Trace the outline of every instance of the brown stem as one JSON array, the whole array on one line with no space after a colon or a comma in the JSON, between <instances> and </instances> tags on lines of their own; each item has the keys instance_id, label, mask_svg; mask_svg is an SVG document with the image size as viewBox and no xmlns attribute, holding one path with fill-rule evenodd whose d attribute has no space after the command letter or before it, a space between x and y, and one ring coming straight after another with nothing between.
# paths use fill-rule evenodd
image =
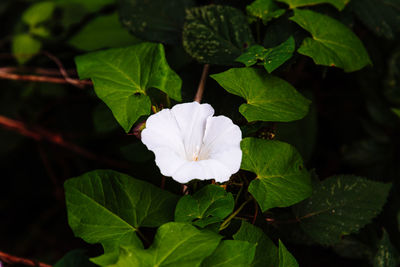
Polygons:
<instances>
[{"instance_id":1,"label":"brown stem","mask_svg":"<svg viewBox=\"0 0 400 267\"><path fill-rule=\"evenodd\" d=\"M207 77L209 70L210 65L209 64L205 64L203 68L203 69L200 81L198 87L197 92L195 96L194 101L195 101L199 103L201 102L203 95L206 82Z\"/></svg>"},{"instance_id":2,"label":"brown stem","mask_svg":"<svg viewBox=\"0 0 400 267\"><path fill-rule=\"evenodd\" d=\"M58 133L54 133L44 129L38 128L28 128L23 122L16 120L11 119L4 116L0 115L0 126L14 131L20 134L33 139L37 141L47 141L57 145L74 152L87 158L92 160L101 162L114 167L127 169L129 165L115 160L99 156L98 155L78 146L78 145L72 143L67 141Z\"/></svg>"},{"instance_id":3,"label":"brown stem","mask_svg":"<svg viewBox=\"0 0 400 267\"><path fill-rule=\"evenodd\" d=\"M88 80L82 80L72 79L70 78L67 80L64 78L36 75L26 75L18 74L10 72L10 68L0 68L0 79L19 80L25 81L38 82L55 83L64 84L68 83L80 88L87 85L92 85L92 82Z\"/></svg>"},{"instance_id":4,"label":"brown stem","mask_svg":"<svg viewBox=\"0 0 400 267\"><path fill-rule=\"evenodd\" d=\"M52 266L41 262L29 259L19 257L8 254L0 251L0 260L6 263L11 264L21 264L29 266L40 267L52 267Z\"/></svg>"},{"instance_id":5,"label":"brown stem","mask_svg":"<svg viewBox=\"0 0 400 267\"><path fill-rule=\"evenodd\" d=\"M84 84L81 84L80 81L81 80L71 79L69 76L61 61L55 56L48 52L42 52L57 65L61 74L67 82L77 87L82 88L84 87Z\"/></svg>"},{"instance_id":6,"label":"brown stem","mask_svg":"<svg viewBox=\"0 0 400 267\"><path fill-rule=\"evenodd\" d=\"M255 212L253 217L252 224L254 225L256 221L258 214L258 209L259 211L258 205L255 199L254 200Z\"/></svg>"}]
</instances>

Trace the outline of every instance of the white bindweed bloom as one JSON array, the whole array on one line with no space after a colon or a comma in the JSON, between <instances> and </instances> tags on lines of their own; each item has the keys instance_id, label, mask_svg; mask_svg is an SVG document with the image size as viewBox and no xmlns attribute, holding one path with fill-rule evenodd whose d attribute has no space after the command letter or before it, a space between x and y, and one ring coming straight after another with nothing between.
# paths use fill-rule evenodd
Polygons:
<instances>
[{"instance_id":1,"label":"white bindweed bloom","mask_svg":"<svg viewBox=\"0 0 400 267\"><path fill-rule=\"evenodd\" d=\"M157 113L150 116L146 122L146 127L142 132L142 142L146 145L148 149L154 152L156 163L163 175L168 176L181 183L185 183L193 179L214 179L218 182L224 182L229 180L230 176L238 171L240 167L242 156L242 152L240 146L242 135L240 128L232 122L232 120L224 116L213 116L215 110L208 104L200 104L196 102L176 104L172 109L164 109Z\"/></svg>"}]
</instances>

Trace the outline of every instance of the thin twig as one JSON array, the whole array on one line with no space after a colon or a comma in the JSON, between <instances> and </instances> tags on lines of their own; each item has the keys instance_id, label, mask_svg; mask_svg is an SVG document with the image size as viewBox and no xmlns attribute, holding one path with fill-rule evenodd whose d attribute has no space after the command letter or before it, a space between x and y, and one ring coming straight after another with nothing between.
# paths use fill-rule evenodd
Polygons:
<instances>
[{"instance_id":1,"label":"thin twig","mask_svg":"<svg viewBox=\"0 0 400 267\"><path fill-rule=\"evenodd\" d=\"M72 84L77 87L81 88L81 86L90 85L92 85L92 82L88 80L83 80L71 79L68 81L63 78L54 77L37 75L25 75L8 72L8 70L6 69L0 68L0 79L18 80L36 82L56 83L61 84ZM71 83L71 80L75 81Z\"/></svg>"},{"instance_id":2,"label":"thin twig","mask_svg":"<svg viewBox=\"0 0 400 267\"><path fill-rule=\"evenodd\" d=\"M21 264L29 266L40 267L52 267L52 266L41 262L29 259L19 257L8 254L0 251L0 260L6 263L13 264Z\"/></svg>"},{"instance_id":3,"label":"thin twig","mask_svg":"<svg viewBox=\"0 0 400 267\"><path fill-rule=\"evenodd\" d=\"M258 209L259 211L258 205L256 200L254 199L255 212L254 215L252 222L253 226L255 224L258 214Z\"/></svg>"},{"instance_id":4,"label":"thin twig","mask_svg":"<svg viewBox=\"0 0 400 267\"><path fill-rule=\"evenodd\" d=\"M129 168L129 164L124 163L111 159L99 156L98 155L78 146L78 145L72 143L65 140L60 134L51 132L47 130L40 128L30 128L26 126L23 122L16 120L11 119L0 115L0 126L14 131L20 133L20 134L33 139L37 141L47 141L62 147L85 157L92 160L101 162L107 164L107 165L125 169Z\"/></svg>"},{"instance_id":5,"label":"thin twig","mask_svg":"<svg viewBox=\"0 0 400 267\"><path fill-rule=\"evenodd\" d=\"M57 65L61 74L67 82L77 87L82 88L86 85L80 83L80 80L78 80L70 78L68 74L61 61L55 56L48 52L44 51L43 53Z\"/></svg>"},{"instance_id":6,"label":"thin twig","mask_svg":"<svg viewBox=\"0 0 400 267\"><path fill-rule=\"evenodd\" d=\"M209 64L205 64L203 68L202 74L201 76L201 80L200 80L196 95L195 96L194 101L198 102L199 103L201 102L203 95L206 82L206 81L208 74L210 65Z\"/></svg>"}]
</instances>

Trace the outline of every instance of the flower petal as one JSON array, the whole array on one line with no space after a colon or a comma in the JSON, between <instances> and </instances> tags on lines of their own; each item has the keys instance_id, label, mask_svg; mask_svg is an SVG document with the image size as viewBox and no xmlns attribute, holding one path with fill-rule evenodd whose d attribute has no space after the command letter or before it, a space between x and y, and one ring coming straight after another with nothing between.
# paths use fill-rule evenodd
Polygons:
<instances>
[{"instance_id":1,"label":"flower petal","mask_svg":"<svg viewBox=\"0 0 400 267\"><path fill-rule=\"evenodd\" d=\"M200 157L207 157L211 159L215 159L222 163L230 170L232 175L240 169L242 154L240 147L240 143L242 139L242 134L240 129L237 125L233 124L232 120L224 116L217 116L215 117L211 117L207 119L207 123L206 130L203 141L202 155Z\"/></svg>"},{"instance_id":2,"label":"flower petal","mask_svg":"<svg viewBox=\"0 0 400 267\"><path fill-rule=\"evenodd\" d=\"M207 118L211 117L214 113L214 109L208 104L200 104L197 102L190 102L192 103L187 103L175 105L171 110L175 118L177 124L180 130L181 135L186 152L187 160L193 160L194 155L197 155L201 147L206 127Z\"/></svg>"},{"instance_id":3,"label":"flower petal","mask_svg":"<svg viewBox=\"0 0 400 267\"><path fill-rule=\"evenodd\" d=\"M227 181L230 177L232 173L225 165L218 161L214 159L207 159L209 160L193 161L189 161L187 162L179 168L177 170L172 176L173 179L181 183L186 183L194 179L199 179L203 180L210 179L216 179L216 181L221 182Z\"/></svg>"},{"instance_id":4,"label":"flower petal","mask_svg":"<svg viewBox=\"0 0 400 267\"><path fill-rule=\"evenodd\" d=\"M148 149L153 151L158 148L169 148L171 151L171 153L175 153L183 158L185 157L185 150L181 136L180 130L177 124L174 116L170 109L164 109L159 112L149 117L146 122L146 128L142 131L141 136L142 142L146 145Z\"/></svg>"}]
</instances>

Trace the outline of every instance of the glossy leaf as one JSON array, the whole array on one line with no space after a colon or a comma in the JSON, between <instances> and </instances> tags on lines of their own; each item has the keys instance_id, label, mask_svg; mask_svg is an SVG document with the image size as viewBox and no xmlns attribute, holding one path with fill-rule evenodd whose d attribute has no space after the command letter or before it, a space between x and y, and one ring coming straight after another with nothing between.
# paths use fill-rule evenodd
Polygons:
<instances>
[{"instance_id":1,"label":"glossy leaf","mask_svg":"<svg viewBox=\"0 0 400 267\"><path fill-rule=\"evenodd\" d=\"M253 172L257 175L256 179L251 182L248 189L258 202L263 212L271 208L278 207L287 207L299 202L310 196L312 188L311 187L310 175L304 167L301 157L294 147L286 143L274 141L252 138L246 138L242 140L241 146L243 153L243 157L241 169Z\"/></svg>"},{"instance_id":2,"label":"glossy leaf","mask_svg":"<svg viewBox=\"0 0 400 267\"><path fill-rule=\"evenodd\" d=\"M65 182L66 202L68 214L68 222L73 231L76 236L80 237L89 243L102 243L106 250L110 250L121 243L126 244L135 244L140 248L141 244L136 234L140 227L156 227L173 219L173 210L177 202L177 196L145 182L133 178L129 176L115 171L107 170L98 170L84 174L79 177L70 179Z\"/></svg>"},{"instance_id":3,"label":"glossy leaf","mask_svg":"<svg viewBox=\"0 0 400 267\"><path fill-rule=\"evenodd\" d=\"M160 44L146 43L143 43L125 48L113 49L91 53L76 57L77 70L80 78L85 79L89 78L93 81L96 95L106 103L121 126L122 126L127 133L140 116L150 114L151 102L146 90L149 88L156 88L166 93L172 98L178 101L181 101L180 87L181 89L181 80L177 74L169 67L165 57L164 47Z\"/></svg>"},{"instance_id":4,"label":"glossy leaf","mask_svg":"<svg viewBox=\"0 0 400 267\"><path fill-rule=\"evenodd\" d=\"M182 30L185 14L185 9L194 6L194 0L171 0L167 1L163 0L154 0L150 1L142 0L121 0L119 3L119 11L122 24L126 27L136 36L144 40L172 44L177 44L181 42Z\"/></svg>"},{"instance_id":5,"label":"glossy leaf","mask_svg":"<svg viewBox=\"0 0 400 267\"><path fill-rule=\"evenodd\" d=\"M333 66L342 68L347 72L355 71L360 69L371 63L370 59L366 50L359 38L348 28L336 20L328 16L309 10L294 9L294 16L290 19L298 24L312 35L312 38L306 38L298 50L298 53L311 57L317 65Z\"/></svg>"},{"instance_id":6,"label":"glossy leaf","mask_svg":"<svg viewBox=\"0 0 400 267\"><path fill-rule=\"evenodd\" d=\"M391 185L372 181L360 177L343 175L341 176L333 176L323 181L315 187L312 196L307 200L301 203L295 207L296 216L300 221L300 225L304 231L318 243L326 245L331 245L340 241L341 236L356 232L369 222L379 213L387 198Z\"/></svg>"},{"instance_id":7,"label":"glossy leaf","mask_svg":"<svg viewBox=\"0 0 400 267\"><path fill-rule=\"evenodd\" d=\"M108 48L121 47L135 44L141 41L129 34L127 30L123 28L119 21L118 15L119 14L115 13L110 15L105 15L97 17L84 26L81 30L70 39L68 43L74 47L81 50L90 51L97 50L103 48Z\"/></svg>"},{"instance_id":8,"label":"glossy leaf","mask_svg":"<svg viewBox=\"0 0 400 267\"><path fill-rule=\"evenodd\" d=\"M232 68L222 73L211 75L222 87L230 93L240 96L246 99L247 103L240 106L239 110L242 115L250 122L259 120L264 121L279 121L284 122L297 120L302 118L307 114L310 102L298 92L287 82L275 76L267 74L263 70L252 68Z\"/></svg>"},{"instance_id":9,"label":"glossy leaf","mask_svg":"<svg viewBox=\"0 0 400 267\"><path fill-rule=\"evenodd\" d=\"M250 20L261 19L264 24L266 24L271 20L279 17L285 13L285 10L278 7L273 0L255 0L255 1L246 7L247 14L253 19Z\"/></svg>"},{"instance_id":10,"label":"glossy leaf","mask_svg":"<svg viewBox=\"0 0 400 267\"><path fill-rule=\"evenodd\" d=\"M265 69L270 73L280 66L289 59L291 58L295 49L295 45L294 38L290 37L289 39L277 46L272 48L265 48L259 45L255 45L250 47L247 51L235 60L242 63L247 67L251 66L257 63L257 61L261 61Z\"/></svg>"},{"instance_id":11,"label":"glossy leaf","mask_svg":"<svg viewBox=\"0 0 400 267\"><path fill-rule=\"evenodd\" d=\"M243 220L241 226L237 233L232 236L236 240L241 240L250 242L257 245L254 259L250 266L259 267L271 267L278 266L279 259L278 256L278 249L275 245L265 234L261 229Z\"/></svg>"},{"instance_id":12,"label":"glossy leaf","mask_svg":"<svg viewBox=\"0 0 400 267\"><path fill-rule=\"evenodd\" d=\"M227 192L221 187L214 185L207 185L191 196L192 195L186 195L181 198L178 203L175 210L175 221L182 222L193 222L193 224L202 228L210 224L220 222L232 212L234 208L234 200L232 194Z\"/></svg>"},{"instance_id":13,"label":"glossy leaf","mask_svg":"<svg viewBox=\"0 0 400 267\"><path fill-rule=\"evenodd\" d=\"M157 266L161 267L166 266L176 266L185 267L200 266L201 262L207 257L212 254L220 242L222 236L207 230L199 230L190 224L172 222L163 225L159 228L155 237L154 242L149 249L122 249L120 257L117 263L112 267L129 267L133 266L150 267Z\"/></svg>"},{"instance_id":14,"label":"glossy leaf","mask_svg":"<svg viewBox=\"0 0 400 267\"><path fill-rule=\"evenodd\" d=\"M41 42L34 38L28 34L20 34L15 36L14 35L12 42L12 52L19 64L23 64L30 60L32 57L40 51L42 45Z\"/></svg>"},{"instance_id":15,"label":"glossy leaf","mask_svg":"<svg viewBox=\"0 0 400 267\"><path fill-rule=\"evenodd\" d=\"M253 38L245 17L240 10L229 6L211 5L196 8L188 9L185 21L183 33L183 44L185 49L188 54L201 63L207 63L223 65L229 65L233 64L235 59L244 51L244 49L253 43Z\"/></svg>"},{"instance_id":16,"label":"glossy leaf","mask_svg":"<svg viewBox=\"0 0 400 267\"><path fill-rule=\"evenodd\" d=\"M398 253L396 249L392 244L389 237L388 233L384 229L382 238L378 244L378 250L373 260L373 266L376 267L397 267L400 262L399 254Z\"/></svg>"},{"instance_id":17,"label":"glossy leaf","mask_svg":"<svg viewBox=\"0 0 400 267\"><path fill-rule=\"evenodd\" d=\"M281 2L288 4L291 9L304 6L311 6L321 4L330 4L334 6L339 10L341 10L351 1L349 0L275 0Z\"/></svg>"},{"instance_id":18,"label":"glossy leaf","mask_svg":"<svg viewBox=\"0 0 400 267\"><path fill-rule=\"evenodd\" d=\"M297 267L299 266L296 260L292 255L286 248L283 243L279 239L279 267Z\"/></svg>"},{"instance_id":19,"label":"glossy leaf","mask_svg":"<svg viewBox=\"0 0 400 267\"><path fill-rule=\"evenodd\" d=\"M203 267L212 267L216 266L221 267L246 267L250 266L254 258L257 244L250 243L245 241L231 240L223 240L216 249L213 254L205 259L201 265Z\"/></svg>"},{"instance_id":20,"label":"glossy leaf","mask_svg":"<svg viewBox=\"0 0 400 267\"><path fill-rule=\"evenodd\" d=\"M24 12L22 16L22 20L27 24L32 27L34 27L38 24L48 20L52 16L55 6L54 2L49 2L51 1L45 2L47 1L43 2L36 3L32 5L25 11Z\"/></svg>"}]
</instances>

